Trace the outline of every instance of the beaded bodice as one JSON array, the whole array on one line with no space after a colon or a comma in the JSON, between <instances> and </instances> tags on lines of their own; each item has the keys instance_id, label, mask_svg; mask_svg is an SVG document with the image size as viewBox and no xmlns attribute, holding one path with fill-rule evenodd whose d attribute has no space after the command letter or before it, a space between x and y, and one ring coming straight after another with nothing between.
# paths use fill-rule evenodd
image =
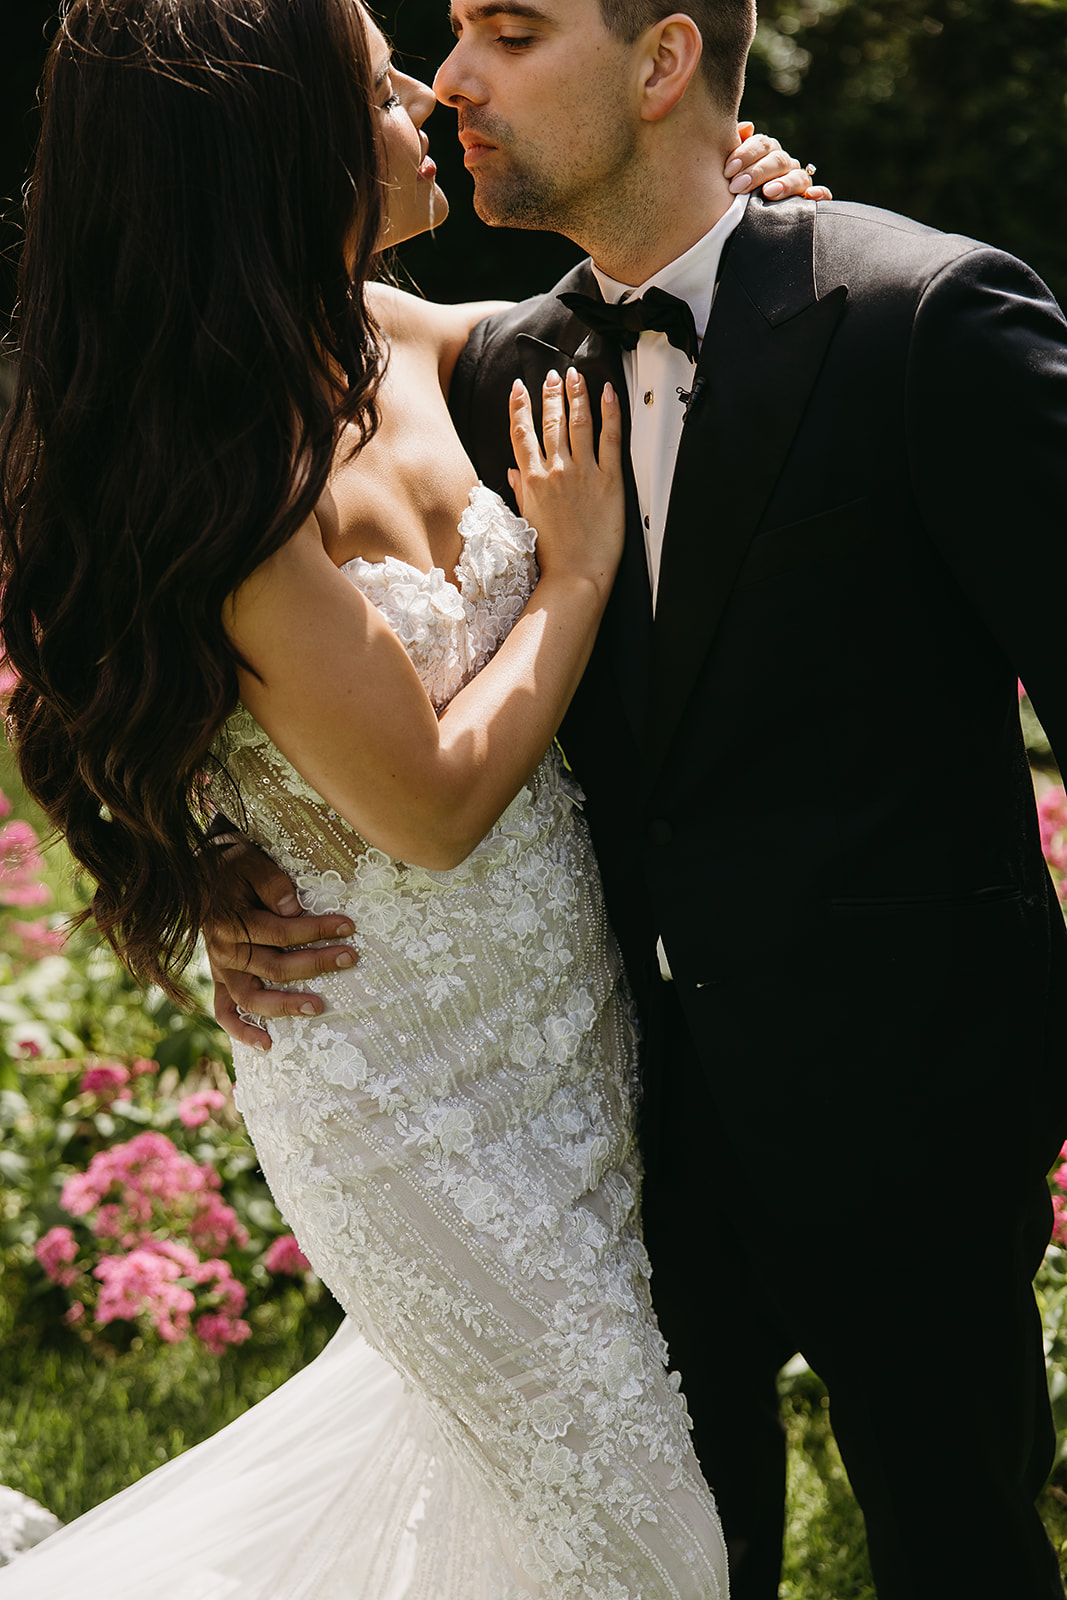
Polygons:
<instances>
[{"instance_id":1,"label":"beaded bodice","mask_svg":"<svg viewBox=\"0 0 1067 1600\"><path fill-rule=\"evenodd\" d=\"M402 641L436 710L440 713L497 649L526 603L536 579L535 532L482 485L475 486L460 524L462 546L453 584L439 567L427 573L393 557L374 564L357 557L341 569L380 611ZM296 878L352 871L367 844L318 796L244 708L237 709L220 735L215 752L225 769L213 785L216 802L227 816L240 809L244 830Z\"/></svg>"},{"instance_id":2,"label":"beaded bodice","mask_svg":"<svg viewBox=\"0 0 1067 1600\"><path fill-rule=\"evenodd\" d=\"M421 1487L405 1600L715 1600L726 1591L725 1559L715 1514L689 1443L685 1409L650 1308L634 1141L635 1035L577 792L554 750L464 863L441 873L402 863L360 840L318 797L244 711L230 720L219 751L240 791L251 834L292 876L305 910L344 912L356 928L357 966L316 981L325 1012L271 1022L271 1054L235 1048L239 1101L266 1177L306 1254L368 1340L404 1377L420 1406L434 1464L433 1483ZM463 549L454 584L396 561L349 563L345 570L397 631L438 711L491 656L524 606L536 577L533 531L480 487L462 521ZM377 1600L392 1589L379 1569L364 1589L349 1579L345 1600ZM360 1539L369 1538L374 1512L361 1507ZM383 1483L401 1457L382 1463Z\"/></svg>"}]
</instances>

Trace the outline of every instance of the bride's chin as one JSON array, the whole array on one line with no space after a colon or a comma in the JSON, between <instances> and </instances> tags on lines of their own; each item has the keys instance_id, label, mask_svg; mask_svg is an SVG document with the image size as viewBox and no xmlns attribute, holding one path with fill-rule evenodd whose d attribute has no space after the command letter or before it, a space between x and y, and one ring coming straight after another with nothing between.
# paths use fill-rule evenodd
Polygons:
<instances>
[{"instance_id":1,"label":"bride's chin","mask_svg":"<svg viewBox=\"0 0 1067 1600\"><path fill-rule=\"evenodd\" d=\"M436 229L449 215L450 207L447 197L435 182L428 194L427 203L423 215L416 217L409 216L395 222L392 218L387 219L378 244L379 252L391 249L411 239Z\"/></svg>"}]
</instances>

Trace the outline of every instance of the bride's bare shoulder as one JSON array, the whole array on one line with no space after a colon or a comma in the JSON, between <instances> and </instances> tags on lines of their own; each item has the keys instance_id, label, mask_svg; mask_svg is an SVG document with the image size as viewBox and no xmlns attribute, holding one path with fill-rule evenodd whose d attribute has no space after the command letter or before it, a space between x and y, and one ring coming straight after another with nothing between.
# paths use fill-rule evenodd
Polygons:
<instances>
[{"instance_id":1,"label":"bride's bare shoulder","mask_svg":"<svg viewBox=\"0 0 1067 1600\"><path fill-rule=\"evenodd\" d=\"M477 323L493 313L507 308L512 302L496 300L447 304L430 301L383 283L371 283L366 290L372 312L390 341L422 350L438 369L442 388L446 394L456 361L472 329Z\"/></svg>"}]
</instances>

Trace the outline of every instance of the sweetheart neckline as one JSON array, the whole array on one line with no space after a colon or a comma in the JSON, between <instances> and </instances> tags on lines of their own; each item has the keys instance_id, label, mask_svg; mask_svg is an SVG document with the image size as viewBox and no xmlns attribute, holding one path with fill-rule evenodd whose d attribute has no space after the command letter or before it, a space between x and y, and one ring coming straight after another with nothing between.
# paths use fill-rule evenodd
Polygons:
<instances>
[{"instance_id":1,"label":"sweetheart neckline","mask_svg":"<svg viewBox=\"0 0 1067 1600\"><path fill-rule=\"evenodd\" d=\"M467 523L475 505L475 498L481 492L506 509L506 502L479 479L470 489L467 502L456 525L461 541L460 553L450 578L444 567L435 565L427 571L410 562L395 556L387 556L378 561L371 561L358 555L341 564L338 570L342 572L357 566L364 569L385 570L392 564L425 579L429 579L439 575L447 586L452 588L462 600L463 592L461 584L453 581L465 557L471 532Z\"/></svg>"}]
</instances>

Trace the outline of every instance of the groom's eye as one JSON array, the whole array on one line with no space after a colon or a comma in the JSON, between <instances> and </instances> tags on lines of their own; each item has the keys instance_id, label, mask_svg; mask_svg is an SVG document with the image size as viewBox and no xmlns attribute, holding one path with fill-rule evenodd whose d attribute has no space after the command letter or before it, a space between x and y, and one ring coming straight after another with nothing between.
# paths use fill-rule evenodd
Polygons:
<instances>
[{"instance_id":1,"label":"groom's eye","mask_svg":"<svg viewBox=\"0 0 1067 1600\"><path fill-rule=\"evenodd\" d=\"M525 36L513 36L503 35L498 37L497 42L509 50L521 50L535 42L536 36L531 35Z\"/></svg>"}]
</instances>

